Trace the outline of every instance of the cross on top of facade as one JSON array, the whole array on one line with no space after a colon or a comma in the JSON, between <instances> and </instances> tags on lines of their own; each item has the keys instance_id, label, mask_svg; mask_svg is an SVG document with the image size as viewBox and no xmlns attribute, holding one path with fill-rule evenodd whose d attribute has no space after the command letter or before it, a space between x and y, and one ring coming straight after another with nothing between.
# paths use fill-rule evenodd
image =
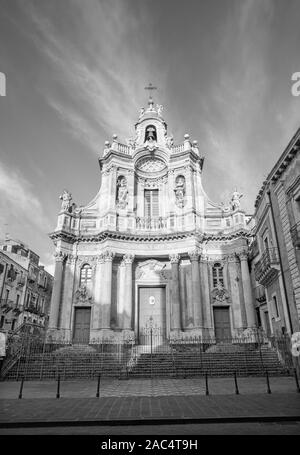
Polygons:
<instances>
[{"instance_id":1,"label":"cross on top of facade","mask_svg":"<svg viewBox=\"0 0 300 455\"><path fill-rule=\"evenodd\" d=\"M149 85L143 88L146 90L150 90L149 91L151 97L151 91L153 90L157 90L157 87L153 86L152 82L151 84L150 82Z\"/></svg>"}]
</instances>

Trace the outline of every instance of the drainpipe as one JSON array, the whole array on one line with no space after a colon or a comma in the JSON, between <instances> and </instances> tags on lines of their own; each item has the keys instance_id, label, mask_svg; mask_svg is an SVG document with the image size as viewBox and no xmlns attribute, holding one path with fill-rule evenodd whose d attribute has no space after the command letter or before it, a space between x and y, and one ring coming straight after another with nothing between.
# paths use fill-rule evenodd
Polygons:
<instances>
[{"instance_id":1,"label":"drainpipe","mask_svg":"<svg viewBox=\"0 0 300 455\"><path fill-rule=\"evenodd\" d=\"M267 191L268 200L270 205L271 211L272 223L274 228L275 236L278 252L279 261L282 274L282 279L285 298L287 306L287 311L289 322L290 328L291 326L291 330L292 334L294 332L291 315L290 312L289 303L288 299L286 286L285 277L283 270L283 266L282 262L280 249L279 245L277 228L275 222L274 212L271 197L271 191L269 188Z\"/></svg>"}]
</instances>

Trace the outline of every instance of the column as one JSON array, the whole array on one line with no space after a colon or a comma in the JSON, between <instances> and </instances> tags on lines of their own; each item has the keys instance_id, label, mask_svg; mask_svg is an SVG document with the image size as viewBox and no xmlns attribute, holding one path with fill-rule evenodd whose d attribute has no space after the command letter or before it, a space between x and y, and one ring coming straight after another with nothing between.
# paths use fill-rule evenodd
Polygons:
<instances>
[{"instance_id":1,"label":"column","mask_svg":"<svg viewBox=\"0 0 300 455\"><path fill-rule=\"evenodd\" d=\"M75 266L76 257L71 254L68 254L65 264L63 284L62 303L61 314L59 324L60 328L64 330L64 337L65 341L70 340L71 328L71 322L72 300L74 284Z\"/></svg>"},{"instance_id":2,"label":"column","mask_svg":"<svg viewBox=\"0 0 300 455\"><path fill-rule=\"evenodd\" d=\"M101 321L102 317L101 310L101 300L102 284L104 273L104 256L101 252L97 257L97 261L95 277L94 290L94 300L92 322L92 329L101 329L102 325Z\"/></svg>"},{"instance_id":3,"label":"column","mask_svg":"<svg viewBox=\"0 0 300 455\"><path fill-rule=\"evenodd\" d=\"M65 256L61 251L55 254L55 267L53 287L51 301L50 315L49 322L49 329L58 328L58 321L60 306L62 289L63 271Z\"/></svg>"},{"instance_id":4,"label":"column","mask_svg":"<svg viewBox=\"0 0 300 455\"><path fill-rule=\"evenodd\" d=\"M133 308L132 301L132 266L134 258L134 254L125 254L123 258L125 264L124 297L123 320L123 329L132 330L132 306Z\"/></svg>"},{"instance_id":5,"label":"column","mask_svg":"<svg viewBox=\"0 0 300 455\"><path fill-rule=\"evenodd\" d=\"M190 258L191 262L192 274L192 299L194 310L194 322L195 328L199 328L203 326L202 307L201 296L200 279L199 262L199 258L200 254L198 250L189 253Z\"/></svg>"},{"instance_id":6,"label":"column","mask_svg":"<svg viewBox=\"0 0 300 455\"><path fill-rule=\"evenodd\" d=\"M106 329L110 329L111 308L112 286L112 265L114 253L107 249L104 253L104 260L103 275L102 279L103 281L103 285L101 293L101 303L102 323L102 327L100 328Z\"/></svg>"},{"instance_id":7,"label":"column","mask_svg":"<svg viewBox=\"0 0 300 455\"><path fill-rule=\"evenodd\" d=\"M202 256L201 259L200 263L201 275L202 279L201 286L203 290L203 323L204 327L208 329L212 329L213 328L212 319L212 310L210 302L210 290L208 270L208 258Z\"/></svg>"},{"instance_id":8,"label":"column","mask_svg":"<svg viewBox=\"0 0 300 455\"><path fill-rule=\"evenodd\" d=\"M180 256L177 254L172 254L168 257L170 258L172 274L171 291L171 295L172 317L172 324L171 329L176 330L181 330L181 320L180 313L181 309L180 304L180 300L179 277L179 266Z\"/></svg>"},{"instance_id":9,"label":"column","mask_svg":"<svg viewBox=\"0 0 300 455\"><path fill-rule=\"evenodd\" d=\"M124 305L124 299L125 279L125 269L126 269L124 261L123 260L120 264L119 268L118 279L118 293L117 314L117 326L122 329L123 329L123 325Z\"/></svg>"},{"instance_id":10,"label":"column","mask_svg":"<svg viewBox=\"0 0 300 455\"><path fill-rule=\"evenodd\" d=\"M256 326L255 317L255 312L254 308L252 292L250 276L248 265L247 256L248 258L246 251L239 254L241 265L241 269L243 289L245 305L247 320L247 327L251 328Z\"/></svg>"},{"instance_id":11,"label":"column","mask_svg":"<svg viewBox=\"0 0 300 455\"><path fill-rule=\"evenodd\" d=\"M243 322L246 318L244 300L240 298L238 278L238 257L234 254L228 255L229 286L230 285L232 305L234 324L234 329L243 329Z\"/></svg>"}]
</instances>

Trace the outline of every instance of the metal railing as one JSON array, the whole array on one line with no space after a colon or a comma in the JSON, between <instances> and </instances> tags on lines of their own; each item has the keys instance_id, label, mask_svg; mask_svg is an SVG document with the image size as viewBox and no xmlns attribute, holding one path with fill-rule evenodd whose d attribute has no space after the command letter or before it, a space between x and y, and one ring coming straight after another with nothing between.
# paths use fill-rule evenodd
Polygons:
<instances>
[{"instance_id":1,"label":"metal railing","mask_svg":"<svg viewBox=\"0 0 300 455\"><path fill-rule=\"evenodd\" d=\"M278 249L275 247L271 248L269 248L264 251L261 257L261 258L255 266L255 275L256 281L260 282L260 281L264 274L268 272L272 267L272 265L276 265L279 264L279 260Z\"/></svg>"},{"instance_id":2,"label":"metal railing","mask_svg":"<svg viewBox=\"0 0 300 455\"><path fill-rule=\"evenodd\" d=\"M288 374L293 368L293 360L290 347L290 341L288 337L276 337L268 338L258 331L248 336L240 336L218 340L213 337L192 337L184 334L172 339L167 338L162 330L158 330L147 327L139 334L139 338L135 339L120 340L105 339L87 344L73 344L69 342L49 342L45 336L22 331L20 328L8 337L6 357L4 361L1 375L2 379L48 379L55 378L59 374L62 379L77 378L95 378L100 374L104 376L124 378L133 377L182 377L203 376L207 374L211 376L223 376L230 375L234 372L239 376L254 376L261 375L267 370L274 375Z\"/></svg>"},{"instance_id":3,"label":"metal railing","mask_svg":"<svg viewBox=\"0 0 300 455\"><path fill-rule=\"evenodd\" d=\"M254 291L255 295L255 299L261 303L266 301L266 297L265 288L263 285L259 285L255 287Z\"/></svg>"}]
</instances>

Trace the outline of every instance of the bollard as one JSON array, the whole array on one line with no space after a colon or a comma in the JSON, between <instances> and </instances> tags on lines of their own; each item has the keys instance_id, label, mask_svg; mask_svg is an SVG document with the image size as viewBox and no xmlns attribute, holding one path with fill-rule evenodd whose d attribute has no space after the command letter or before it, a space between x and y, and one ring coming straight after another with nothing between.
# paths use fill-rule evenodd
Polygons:
<instances>
[{"instance_id":1,"label":"bollard","mask_svg":"<svg viewBox=\"0 0 300 455\"><path fill-rule=\"evenodd\" d=\"M57 383L57 390L56 397L57 399L60 398L60 374L58 374Z\"/></svg>"},{"instance_id":2,"label":"bollard","mask_svg":"<svg viewBox=\"0 0 300 455\"><path fill-rule=\"evenodd\" d=\"M297 374L297 371L295 367L294 369L294 375L296 383L297 392L300 393L300 389L299 382Z\"/></svg>"},{"instance_id":3,"label":"bollard","mask_svg":"<svg viewBox=\"0 0 300 455\"><path fill-rule=\"evenodd\" d=\"M100 381L101 375L99 374L98 376L97 389L96 397L99 398L100 394Z\"/></svg>"},{"instance_id":4,"label":"bollard","mask_svg":"<svg viewBox=\"0 0 300 455\"><path fill-rule=\"evenodd\" d=\"M239 392L237 380L237 376L236 371L234 371L234 375L235 387L235 394L239 394Z\"/></svg>"},{"instance_id":5,"label":"bollard","mask_svg":"<svg viewBox=\"0 0 300 455\"><path fill-rule=\"evenodd\" d=\"M205 379L206 389L206 395L209 395L208 380L208 376L206 371L205 375Z\"/></svg>"},{"instance_id":6,"label":"bollard","mask_svg":"<svg viewBox=\"0 0 300 455\"><path fill-rule=\"evenodd\" d=\"M269 379L268 371L266 369L266 375L267 389L267 393L270 394L271 394L270 384Z\"/></svg>"},{"instance_id":7,"label":"bollard","mask_svg":"<svg viewBox=\"0 0 300 455\"><path fill-rule=\"evenodd\" d=\"M18 399L22 399L23 386L24 382L24 378L23 376L21 381L20 388Z\"/></svg>"}]
</instances>

